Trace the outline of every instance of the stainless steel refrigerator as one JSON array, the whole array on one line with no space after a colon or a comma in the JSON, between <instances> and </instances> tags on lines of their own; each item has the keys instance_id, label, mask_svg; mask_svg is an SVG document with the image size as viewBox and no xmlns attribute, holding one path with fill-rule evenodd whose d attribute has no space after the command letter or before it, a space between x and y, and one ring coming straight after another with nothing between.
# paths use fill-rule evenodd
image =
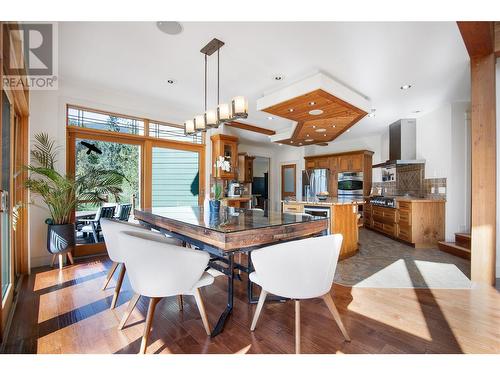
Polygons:
<instances>
[{"instance_id":1,"label":"stainless steel refrigerator","mask_svg":"<svg viewBox=\"0 0 500 375\"><path fill-rule=\"evenodd\" d=\"M322 192L329 192L329 185L330 173L329 169L309 169L302 171L302 195L307 198L312 197L316 197L316 195Z\"/></svg>"}]
</instances>

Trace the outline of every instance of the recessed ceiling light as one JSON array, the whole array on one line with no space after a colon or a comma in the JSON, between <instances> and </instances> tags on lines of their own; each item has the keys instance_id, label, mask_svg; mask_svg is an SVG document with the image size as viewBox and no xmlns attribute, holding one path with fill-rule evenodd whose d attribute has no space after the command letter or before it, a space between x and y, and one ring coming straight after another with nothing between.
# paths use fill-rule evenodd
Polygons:
<instances>
[{"instance_id":1,"label":"recessed ceiling light","mask_svg":"<svg viewBox=\"0 0 500 375\"><path fill-rule=\"evenodd\" d=\"M326 132L326 129L322 128L318 128L320 129L316 129L315 132L322 133Z\"/></svg>"},{"instance_id":2,"label":"recessed ceiling light","mask_svg":"<svg viewBox=\"0 0 500 375\"><path fill-rule=\"evenodd\" d=\"M269 120L273 120L273 117L272 116L268 116L267 119Z\"/></svg>"},{"instance_id":3,"label":"recessed ceiling light","mask_svg":"<svg viewBox=\"0 0 500 375\"><path fill-rule=\"evenodd\" d=\"M285 76L284 78L284 75L280 74L275 74L273 77L274 80L279 81L284 80Z\"/></svg>"},{"instance_id":4,"label":"recessed ceiling light","mask_svg":"<svg viewBox=\"0 0 500 375\"><path fill-rule=\"evenodd\" d=\"M179 22L173 21L159 21L155 23L159 30L167 34L171 35L175 35L179 34L183 31L183 27L182 26Z\"/></svg>"},{"instance_id":5,"label":"recessed ceiling light","mask_svg":"<svg viewBox=\"0 0 500 375\"><path fill-rule=\"evenodd\" d=\"M168 78L167 83L172 85L177 83L178 82L174 79L169 79Z\"/></svg>"},{"instance_id":6,"label":"recessed ceiling light","mask_svg":"<svg viewBox=\"0 0 500 375\"><path fill-rule=\"evenodd\" d=\"M314 129L317 127L314 125L311 127Z\"/></svg>"},{"instance_id":7,"label":"recessed ceiling light","mask_svg":"<svg viewBox=\"0 0 500 375\"><path fill-rule=\"evenodd\" d=\"M325 137L328 135L324 134L324 138Z\"/></svg>"},{"instance_id":8,"label":"recessed ceiling light","mask_svg":"<svg viewBox=\"0 0 500 375\"><path fill-rule=\"evenodd\" d=\"M310 104L309 105L313 106L314 104L315 106L316 102L312 101L308 103Z\"/></svg>"},{"instance_id":9,"label":"recessed ceiling light","mask_svg":"<svg viewBox=\"0 0 500 375\"><path fill-rule=\"evenodd\" d=\"M293 140L291 140L290 143L293 144Z\"/></svg>"},{"instance_id":10,"label":"recessed ceiling light","mask_svg":"<svg viewBox=\"0 0 500 375\"><path fill-rule=\"evenodd\" d=\"M403 85L399 88L402 90L407 90L413 86L410 84L406 84L404 85Z\"/></svg>"},{"instance_id":11,"label":"recessed ceiling light","mask_svg":"<svg viewBox=\"0 0 500 375\"><path fill-rule=\"evenodd\" d=\"M313 139L309 139L311 138L307 139L306 138L305 142L312 142L315 140Z\"/></svg>"},{"instance_id":12,"label":"recessed ceiling light","mask_svg":"<svg viewBox=\"0 0 500 375\"><path fill-rule=\"evenodd\" d=\"M299 145L302 145L302 143L299 143Z\"/></svg>"},{"instance_id":13,"label":"recessed ceiling light","mask_svg":"<svg viewBox=\"0 0 500 375\"><path fill-rule=\"evenodd\" d=\"M291 108L287 111L292 112L294 112L294 110L295 109Z\"/></svg>"},{"instance_id":14,"label":"recessed ceiling light","mask_svg":"<svg viewBox=\"0 0 500 375\"><path fill-rule=\"evenodd\" d=\"M309 114L312 115L321 115L323 112L323 110L319 109L316 109L309 111Z\"/></svg>"},{"instance_id":15,"label":"recessed ceiling light","mask_svg":"<svg viewBox=\"0 0 500 375\"><path fill-rule=\"evenodd\" d=\"M350 132L350 129L349 129L345 132Z\"/></svg>"},{"instance_id":16,"label":"recessed ceiling light","mask_svg":"<svg viewBox=\"0 0 500 375\"><path fill-rule=\"evenodd\" d=\"M336 125L332 125L333 128L336 128Z\"/></svg>"}]
</instances>

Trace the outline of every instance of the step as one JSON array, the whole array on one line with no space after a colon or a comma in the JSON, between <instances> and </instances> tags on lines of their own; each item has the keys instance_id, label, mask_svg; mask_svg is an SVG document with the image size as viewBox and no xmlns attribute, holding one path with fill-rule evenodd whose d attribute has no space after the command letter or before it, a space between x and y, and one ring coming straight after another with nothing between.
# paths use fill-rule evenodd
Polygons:
<instances>
[{"instance_id":1,"label":"step","mask_svg":"<svg viewBox=\"0 0 500 375\"><path fill-rule=\"evenodd\" d=\"M440 250L451 254L457 256L470 260L471 256L471 252L470 249L468 249L453 242L438 241L438 247Z\"/></svg>"},{"instance_id":2,"label":"step","mask_svg":"<svg viewBox=\"0 0 500 375\"><path fill-rule=\"evenodd\" d=\"M455 233L455 241L457 244L458 245L464 247L468 249L471 249L471 237L470 233Z\"/></svg>"}]
</instances>

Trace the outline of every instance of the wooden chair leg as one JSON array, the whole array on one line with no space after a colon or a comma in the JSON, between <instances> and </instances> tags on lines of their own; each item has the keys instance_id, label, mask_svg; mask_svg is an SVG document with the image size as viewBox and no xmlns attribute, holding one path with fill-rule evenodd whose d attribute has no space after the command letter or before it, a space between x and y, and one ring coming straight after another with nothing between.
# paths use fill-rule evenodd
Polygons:
<instances>
[{"instance_id":1,"label":"wooden chair leg","mask_svg":"<svg viewBox=\"0 0 500 375\"><path fill-rule=\"evenodd\" d=\"M58 255L59 269L61 270L63 269L64 263L63 258L64 254L60 254Z\"/></svg>"},{"instance_id":2,"label":"wooden chair leg","mask_svg":"<svg viewBox=\"0 0 500 375\"><path fill-rule=\"evenodd\" d=\"M145 354L146 352L147 344L147 340L148 340L151 328L155 310L156 306L161 299L162 298L152 297L150 300L146 319L143 336L141 341L140 354Z\"/></svg>"},{"instance_id":3,"label":"wooden chair leg","mask_svg":"<svg viewBox=\"0 0 500 375\"><path fill-rule=\"evenodd\" d=\"M136 305L140 297L140 294L134 294L134 295L129 302L127 309L119 324L118 329L122 330L130 316Z\"/></svg>"},{"instance_id":4,"label":"wooden chair leg","mask_svg":"<svg viewBox=\"0 0 500 375\"><path fill-rule=\"evenodd\" d=\"M53 253L50 265L50 267L53 267L54 264L57 256L58 255L54 254Z\"/></svg>"},{"instance_id":5,"label":"wooden chair leg","mask_svg":"<svg viewBox=\"0 0 500 375\"><path fill-rule=\"evenodd\" d=\"M260 316L265 300L267 296L267 292L266 291L262 289L260 294L258 303L255 311L250 330L253 331L255 330L257 322Z\"/></svg>"},{"instance_id":6,"label":"wooden chair leg","mask_svg":"<svg viewBox=\"0 0 500 375\"><path fill-rule=\"evenodd\" d=\"M300 339L301 334L300 329L300 301L296 299L295 304L295 352L297 354L301 354Z\"/></svg>"},{"instance_id":7,"label":"wooden chair leg","mask_svg":"<svg viewBox=\"0 0 500 375\"><path fill-rule=\"evenodd\" d=\"M114 293L110 308L110 309L114 309L116 305L117 299L119 295L120 291L122 285L126 270L125 264L123 262L121 267Z\"/></svg>"},{"instance_id":8,"label":"wooden chair leg","mask_svg":"<svg viewBox=\"0 0 500 375\"><path fill-rule=\"evenodd\" d=\"M183 297L182 295L178 295L177 298L177 300L179 311L183 311Z\"/></svg>"},{"instance_id":9,"label":"wooden chair leg","mask_svg":"<svg viewBox=\"0 0 500 375\"><path fill-rule=\"evenodd\" d=\"M194 293L195 300L199 310L204 327L207 334L207 335L211 335L211 331L208 319L204 305L199 289L196 289Z\"/></svg>"},{"instance_id":10,"label":"wooden chair leg","mask_svg":"<svg viewBox=\"0 0 500 375\"><path fill-rule=\"evenodd\" d=\"M74 260L72 254L69 252L68 251L67 256L69 261L72 265L74 264Z\"/></svg>"},{"instance_id":11,"label":"wooden chair leg","mask_svg":"<svg viewBox=\"0 0 500 375\"><path fill-rule=\"evenodd\" d=\"M326 304L330 311L333 317L340 329L346 341L351 341L351 340L343 324L340 316L333 300L330 294L328 293L321 297L322 298Z\"/></svg>"},{"instance_id":12,"label":"wooden chair leg","mask_svg":"<svg viewBox=\"0 0 500 375\"><path fill-rule=\"evenodd\" d=\"M109 270L101 290L105 290L111 279L119 264L120 263L114 262L113 262Z\"/></svg>"}]
</instances>

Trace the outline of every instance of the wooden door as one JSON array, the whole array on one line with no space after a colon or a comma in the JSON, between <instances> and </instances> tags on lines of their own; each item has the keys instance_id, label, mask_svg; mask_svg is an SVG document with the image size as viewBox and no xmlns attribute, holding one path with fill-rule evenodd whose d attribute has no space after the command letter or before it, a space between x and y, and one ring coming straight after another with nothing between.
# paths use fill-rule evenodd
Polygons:
<instances>
[{"instance_id":1,"label":"wooden door","mask_svg":"<svg viewBox=\"0 0 500 375\"><path fill-rule=\"evenodd\" d=\"M286 165L282 165L281 170L281 184L282 200L286 197L296 197L296 164L290 164Z\"/></svg>"}]
</instances>

